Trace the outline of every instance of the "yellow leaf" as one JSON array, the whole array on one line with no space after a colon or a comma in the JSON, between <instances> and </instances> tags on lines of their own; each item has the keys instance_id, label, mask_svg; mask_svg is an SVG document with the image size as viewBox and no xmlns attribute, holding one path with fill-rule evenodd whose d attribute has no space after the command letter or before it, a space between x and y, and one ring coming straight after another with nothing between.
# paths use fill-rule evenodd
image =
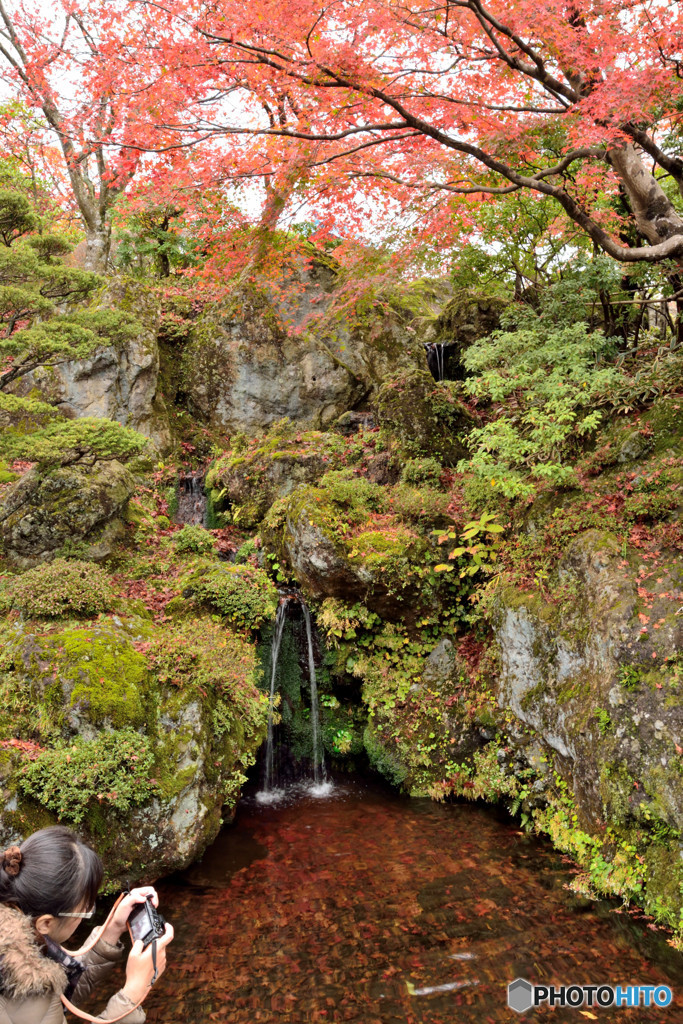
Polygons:
<instances>
[{"instance_id":1,"label":"yellow leaf","mask_svg":"<svg viewBox=\"0 0 683 1024\"><path fill-rule=\"evenodd\" d=\"M598 1017L589 1011L582 1010L581 1009L580 1014L589 1019L596 1020L598 1020Z\"/></svg>"}]
</instances>

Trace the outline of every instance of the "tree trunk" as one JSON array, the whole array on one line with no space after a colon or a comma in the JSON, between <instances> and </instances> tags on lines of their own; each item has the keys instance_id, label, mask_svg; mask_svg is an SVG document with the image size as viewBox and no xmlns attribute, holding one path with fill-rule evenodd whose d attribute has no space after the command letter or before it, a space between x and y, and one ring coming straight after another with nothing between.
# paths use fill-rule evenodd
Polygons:
<instances>
[{"instance_id":1,"label":"tree trunk","mask_svg":"<svg viewBox=\"0 0 683 1024\"><path fill-rule=\"evenodd\" d=\"M638 229L651 245L655 245L672 237L683 235L683 220L653 175L646 168L640 155L630 143L622 146L611 148L608 153L608 160L618 175L628 196Z\"/></svg>"},{"instance_id":2,"label":"tree trunk","mask_svg":"<svg viewBox=\"0 0 683 1024\"><path fill-rule=\"evenodd\" d=\"M109 258L111 241L111 227L107 222L100 223L93 228L86 226L86 251L84 263L84 269L100 274L106 273Z\"/></svg>"}]
</instances>

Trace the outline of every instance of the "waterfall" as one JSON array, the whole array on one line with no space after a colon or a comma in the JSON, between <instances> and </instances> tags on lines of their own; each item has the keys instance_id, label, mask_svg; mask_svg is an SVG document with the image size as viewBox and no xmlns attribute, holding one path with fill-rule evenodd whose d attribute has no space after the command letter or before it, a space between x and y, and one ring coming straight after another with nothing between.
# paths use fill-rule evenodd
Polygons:
<instances>
[{"instance_id":1,"label":"waterfall","mask_svg":"<svg viewBox=\"0 0 683 1024\"><path fill-rule=\"evenodd\" d=\"M267 733L266 766L263 794L267 796L273 794L274 782L274 761L273 714L275 694L275 686L279 654L286 618L287 598L282 597L278 606L271 648L271 674Z\"/></svg>"},{"instance_id":2,"label":"waterfall","mask_svg":"<svg viewBox=\"0 0 683 1024\"><path fill-rule=\"evenodd\" d=\"M268 720L263 788L256 796L260 803L272 803L284 797L286 793L300 791L316 797L326 797L334 788L327 779L322 738L313 642L313 629L310 613L300 594L291 591L281 596L277 611L271 646L270 685ZM308 668L311 695L310 715L313 776L284 787L275 772L275 750L274 709L279 663L285 627L289 610L294 606L299 605L305 625Z\"/></svg>"},{"instance_id":3,"label":"waterfall","mask_svg":"<svg viewBox=\"0 0 683 1024\"><path fill-rule=\"evenodd\" d=\"M200 472L193 472L178 476L178 505L176 517L177 523L206 526L207 501L204 489L204 478Z\"/></svg>"},{"instance_id":4,"label":"waterfall","mask_svg":"<svg viewBox=\"0 0 683 1024\"><path fill-rule=\"evenodd\" d=\"M314 786L326 783L326 774L324 758L324 751L320 739L320 723L316 675L314 659L312 630L310 612L306 605L302 600L302 608L305 621L307 638L309 674L311 694L311 714L314 780Z\"/></svg>"},{"instance_id":5,"label":"waterfall","mask_svg":"<svg viewBox=\"0 0 683 1024\"><path fill-rule=\"evenodd\" d=\"M445 343L425 343L427 363L432 374L437 381L444 381L444 355Z\"/></svg>"}]
</instances>

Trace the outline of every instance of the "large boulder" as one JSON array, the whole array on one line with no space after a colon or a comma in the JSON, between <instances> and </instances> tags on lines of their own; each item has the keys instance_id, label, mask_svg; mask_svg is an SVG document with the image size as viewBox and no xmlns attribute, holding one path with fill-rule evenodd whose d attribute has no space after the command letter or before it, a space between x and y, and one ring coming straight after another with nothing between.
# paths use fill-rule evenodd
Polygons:
<instances>
[{"instance_id":1,"label":"large boulder","mask_svg":"<svg viewBox=\"0 0 683 1024\"><path fill-rule=\"evenodd\" d=\"M78 465L59 467L47 472L32 469L13 485L0 508L0 536L5 554L15 565L25 568L51 558L65 546L80 545L86 557L98 561L104 560L110 555L114 545L124 534L123 516L128 502L135 489L135 483L129 471L117 461L95 463L94 467Z\"/></svg>"},{"instance_id":2,"label":"large boulder","mask_svg":"<svg viewBox=\"0 0 683 1024\"><path fill-rule=\"evenodd\" d=\"M386 374L401 366L426 367L425 351L414 330L409 329L409 316L385 306L370 314L348 315L324 326L312 318L324 318L331 305L335 288L335 274L330 268L317 263L302 268L279 293L264 286L241 290L222 311L216 309L196 326L194 340L184 349L182 371L184 395L190 409L211 426L230 432L258 433L271 423L285 417L302 427L323 428L370 394Z\"/></svg>"},{"instance_id":3,"label":"large boulder","mask_svg":"<svg viewBox=\"0 0 683 1024\"><path fill-rule=\"evenodd\" d=\"M390 512L372 519L372 509L383 508L384 497L379 486L361 478L351 478L342 472L324 477L318 486L300 486L290 496L275 502L261 526L261 536L266 547L277 554L289 568L306 595L312 599L335 598L351 604L359 602L384 619L413 621L423 606L421 568L427 541Z\"/></svg>"},{"instance_id":4,"label":"large boulder","mask_svg":"<svg viewBox=\"0 0 683 1024\"><path fill-rule=\"evenodd\" d=\"M421 456L437 457L444 465L454 465L467 455L466 435L475 421L473 413L463 402L459 384L451 381L436 382L427 369L414 368L384 381L377 394L375 401L378 422L406 457Z\"/></svg>"},{"instance_id":5,"label":"large boulder","mask_svg":"<svg viewBox=\"0 0 683 1024\"><path fill-rule=\"evenodd\" d=\"M266 707L255 684L259 678L255 646L201 615L190 622L155 627L146 619L114 615L94 622L4 625L0 685L4 711L0 711L0 840L7 845L46 825L61 822L77 828L99 850L111 879L153 878L190 865L214 839L224 818L232 816L244 777L243 769L252 763L266 730Z\"/></svg>"}]
</instances>

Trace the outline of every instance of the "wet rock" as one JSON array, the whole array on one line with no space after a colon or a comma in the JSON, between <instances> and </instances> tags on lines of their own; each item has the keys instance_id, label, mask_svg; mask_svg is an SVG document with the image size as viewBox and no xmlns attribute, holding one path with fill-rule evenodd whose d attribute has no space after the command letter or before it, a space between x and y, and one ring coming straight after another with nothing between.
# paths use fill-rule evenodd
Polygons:
<instances>
[{"instance_id":1,"label":"wet rock","mask_svg":"<svg viewBox=\"0 0 683 1024\"><path fill-rule=\"evenodd\" d=\"M453 680L459 675L460 668L456 650L451 640L443 638L431 652L428 656L422 674L422 678L425 683L440 689Z\"/></svg>"},{"instance_id":2,"label":"wet rock","mask_svg":"<svg viewBox=\"0 0 683 1024\"><path fill-rule=\"evenodd\" d=\"M343 436L351 436L359 431L361 428L367 430L372 429L375 425L374 415L368 411L347 411L337 418L331 425L331 429Z\"/></svg>"},{"instance_id":3,"label":"wet rock","mask_svg":"<svg viewBox=\"0 0 683 1024\"><path fill-rule=\"evenodd\" d=\"M365 474L369 480L379 485L385 486L395 484L398 480L400 476L400 467L388 452L380 452L368 457L366 461L367 467Z\"/></svg>"},{"instance_id":4,"label":"wet rock","mask_svg":"<svg viewBox=\"0 0 683 1024\"><path fill-rule=\"evenodd\" d=\"M125 533L123 518L127 504L135 489L135 483L129 471L117 461L99 462L93 467L71 465L40 473L34 469L25 474L11 489L0 509L0 535L6 556L17 566L25 568L50 558L65 545L79 543L84 545L84 556L97 561L104 560L110 555L114 545Z\"/></svg>"}]
</instances>

